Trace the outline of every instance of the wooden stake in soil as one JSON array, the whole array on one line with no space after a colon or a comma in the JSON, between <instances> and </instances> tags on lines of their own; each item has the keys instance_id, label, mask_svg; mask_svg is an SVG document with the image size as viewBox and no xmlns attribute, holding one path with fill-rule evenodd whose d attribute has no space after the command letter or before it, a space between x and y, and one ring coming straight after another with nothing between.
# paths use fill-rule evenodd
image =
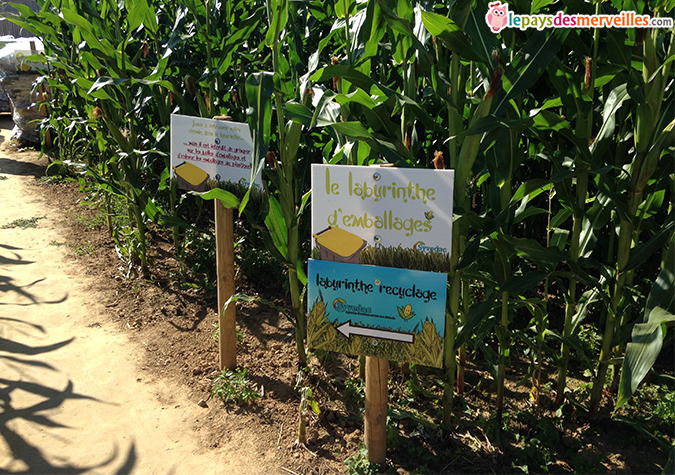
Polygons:
<instances>
[{"instance_id":1,"label":"wooden stake in soil","mask_svg":"<svg viewBox=\"0 0 675 475\"><path fill-rule=\"evenodd\" d=\"M219 346L220 368L233 370L237 367L236 356L236 307L233 301L228 307L227 310L223 311L226 302L235 292L234 269L234 246L233 223L233 210L226 207L217 199L214 200L215 210L217 277L217 284L219 319Z\"/></svg>"},{"instance_id":2,"label":"wooden stake in soil","mask_svg":"<svg viewBox=\"0 0 675 475\"><path fill-rule=\"evenodd\" d=\"M386 429L388 398L387 381L389 366L388 360L374 357L366 357L365 418L365 444L368 451L368 458L370 462L382 465L386 460Z\"/></svg>"}]
</instances>

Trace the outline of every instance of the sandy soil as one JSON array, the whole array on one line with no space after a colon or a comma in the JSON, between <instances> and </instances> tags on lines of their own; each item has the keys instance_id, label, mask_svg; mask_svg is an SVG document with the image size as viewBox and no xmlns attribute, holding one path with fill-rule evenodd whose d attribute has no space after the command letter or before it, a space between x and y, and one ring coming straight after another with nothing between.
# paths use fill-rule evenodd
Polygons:
<instances>
[{"instance_id":1,"label":"sandy soil","mask_svg":"<svg viewBox=\"0 0 675 475\"><path fill-rule=\"evenodd\" d=\"M256 435L240 433L236 443L206 450L200 442L194 429L207 410L187 398L184 389L172 381L158 378L141 369L145 343L121 333L107 315L105 306L97 294L90 291L93 277L67 255L67 248L55 244L65 240L60 224L59 203L48 203L39 193L41 188L28 185L42 169L34 163L35 153L17 153L6 146L11 122L4 120L1 124L4 144L0 145L0 201L2 207L0 227L21 219L39 218L33 227L0 229L0 473L165 473L184 474L207 473L271 473L265 457L258 452L254 443Z\"/></svg>"}]
</instances>

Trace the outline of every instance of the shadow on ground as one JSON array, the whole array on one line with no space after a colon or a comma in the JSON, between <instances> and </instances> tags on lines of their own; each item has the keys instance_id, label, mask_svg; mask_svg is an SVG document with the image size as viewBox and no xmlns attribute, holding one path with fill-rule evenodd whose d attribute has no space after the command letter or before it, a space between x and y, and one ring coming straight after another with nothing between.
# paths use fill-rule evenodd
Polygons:
<instances>
[{"instance_id":1,"label":"shadow on ground","mask_svg":"<svg viewBox=\"0 0 675 475\"><path fill-rule=\"evenodd\" d=\"M34 358L57 350L70 344L75 338L44 346L33 346L0 337L0 361L5 368L13 370L17 375L16 379L0 378L0 435L8 446L11 459L11 466L0 469L0 474L6 473L77 474L100 470L113 464L121 464L117 471L108 473L123 474L132 472L137 460L135 444L132 440L124 454L116 445L108 458L94 465L82 466L68 462L63 454L47 454L10 427L10 421L21 420L48 428L67 427L51 418L49 411L57 409L69 400L91 400L101 403L105 402L89 396L75 392L73 383L70 379L64 388L53 388L39 382L25 380L38 378L30 378L31 369L58 371L55 367L49 363ZM0 317L0 326L5 330L11 326L15 331L25 334L37 331L42 334L46 333L43 327L15 318ZM39 399L39 402L22 408L17 402L20 392L31 394L31 400ZM58 465L49 460L60 460ZM3 374L10 372L5 370Z\"/></svg>"},{"instance_id":2,"label":"shadow on ground","mask_svg":"<svg viewBox=\"0 0 675 475\"><path fill-rule=\"evenodd\" d=\"M31 176L38 178L45 176L46 167L33 163L19 161L4 157L0 157L0 174L27 176Z\"/></svg>"}]
</instances>

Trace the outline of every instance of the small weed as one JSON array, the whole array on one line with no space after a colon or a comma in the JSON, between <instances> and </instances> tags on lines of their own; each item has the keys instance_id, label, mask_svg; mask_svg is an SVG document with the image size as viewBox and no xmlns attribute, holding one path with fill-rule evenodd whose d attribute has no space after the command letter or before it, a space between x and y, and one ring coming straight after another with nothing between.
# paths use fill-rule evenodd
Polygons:
<instances>
[{"instance_id":1,"label":"small weed","mask_svg":"<svg viewBox=\"0 0 675 475\"><path fill-rule=\"evenodd\" d=\"M46 176L41 178L43 184L50 185L56 185L64 183L77 181L75 178L62 175L56 175L52 176Z\"/></svg>"},{"instance_id":2,"label":"small weed","mask_svg":"<svg viewBox=\"0 0 675 475\"><path fill-rule=\"evenodd\" d=\"M82 245L77 246L75 250L78 256L82 256L86 255L90 257L95 253L97 249L95 245L91 244L89 241L85 241Z\"/></svg>"},{"instance_id":3,"label":"small weed","mask_svg":"<svg viewBox=\"0 0 675 475\"><path fill-rule=\"evenodd\" d=\"M345 386L347 394L359 407L362 407L365 396L365 389L364 382L360 379L350 379L345 381Z\"/></svg>"},{"instance_id":4,"label":"small weed","mask_svg":"<svg viewBox=\"0 0 675 475\"><path fill-rule=\"evenodd\" d=\"M55 246L58 247L71 245L74 243L66 242L59 242L55 240L53 240L49 242L50 247L51 246Z\"/></svg>"},{"instance_id":5,"label":"small weed","mask_svg":"<svg viewBox=\"0 0 675 475\"><path fill-rule=\"evenodd\" d=\"M196 278L197 282L191 283L184 283L180 285L182 289L192 288L199 290L203 289L209 291L216 289L216 257L215 234L209 231L203 231L193 227L185 230L184 240L179 252L179 260L181 261L185 279L189 268L189 273Z\"/></svg>"},{"instance_id":6,"label":"small weed","mask_svg":"<svg viewBox=\"0 0 675 475\"><path fill-rule=\"evenodd\" d=\"M7 180L8 178L8 177L4 175L0 175L0 180Z\"/></svg>"},{"instance_id":7,"label":"small weed","mask_svg":"<svg viewBox=\"0 0 675 475\"><path fill-rule=\"evenodd\" d=\"M219 326L217 322L213 324L214 329L211 334L211 337L213 341L217 344L218 344L219 338ZM244 335L244 331L241 330L239 325L236 325L236 341L240 343L243 339Z\"/></svg>"},{"instance_id":8,"label":"small weed","mask_svg":"<svg viewBox=\"0 0 675 475\"><path fill-rule=\"evenodd\" d=\"M398 421L391 417L387 417L386 436L387 443L387 447L394 448L398 447L402 443L404 439L401 434L400 429L399 431Z\"/></svg>"},{"instance_id":9,"label":"small weed","mask_svg":"<svg viewBox=\"0 0 675 475\"><path fill-rule=\"evenodd\" d=\"M672 429L675 425L675 392L666 385L641 385L635 392L625 407L621 409L620 413L625 413L631 418L645 423L650 431L656 435L666 435L672 438Z\"/></svg>"},{"instance_id":10,"label":"small weed","mask_svg":"<svg viewBox=\"0 0 675 475\"><path fill-rule=\"evenodd\" d=\"M380 468L378 464L371 463L368 459L368 451L363 444L361 444L358 453L347 458L344 462L347 467L349 475L374 475L378 473Z\"/></svg>"},{"instance_id":11,"label":"small weed","mask_svg":"<svg viewBox=\"0 0 675 475\"><path fill-rule=\"evenodd\" d=\"M103 228L107 226L105 213L100 213L92 217L82 216L76 216L76 221L79 225L88 230L95 230Z\"/></svg>"},{"instance_id":12,"label":"small weed","mask_svg":"<svg viewBox=\"0 0 675 475\"><path fill-rule=\"evenodd\" d=\"M608 472L606 469L601 463L602 456L595 454L589 453L587 454L575 454L571 459L570 464L576 473L582 473L590 475L600 475Z\"/></svg>"},{"instance_id":13,"label":"small weed","mask_svg":"<svg viewBox=\"0 0 675 475\"><path fill-rule=\"evenodd\" d=\"M10 229L18 227L23 229L30 228L37 228L37 222L38 220L46 218L46 215L41 217L27 218L20 218L13 221L7 224L0 226L0 229Z\"/></svg>"},{"instance_id":14,"label":"small weed","mask_svg":"<svg viewBox=\"0 0 675 475\"><path fill-rule=\"evenodd\" d=\"M214 380L214 388L209 398L218 397L225 403L232 401L238 404L247 404L259 398L260 394L255 389L250 386L250 381L247 376L248 370L245 368L234 371L226 370L222 370L221 374Z\"/></svg>"}]
</instances>

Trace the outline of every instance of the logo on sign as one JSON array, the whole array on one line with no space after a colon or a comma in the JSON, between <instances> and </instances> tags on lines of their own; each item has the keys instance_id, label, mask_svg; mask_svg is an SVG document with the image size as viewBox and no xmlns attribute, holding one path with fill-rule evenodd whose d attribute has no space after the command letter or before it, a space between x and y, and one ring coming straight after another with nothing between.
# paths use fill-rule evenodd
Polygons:
<instances>
[{"instance_id":1,"label":"logo on sign","mask_svg":"<svg viewBox=\"0 0 675 475\"><path fill-rule=\"evenodd\" d=\"M413 245L413 249L418 250L418 251L427 253L430 252L439 252L446 253L448 252L447 248L445 248L438 246L426 246L424 242L422 241L418 241Z\"/></svg>"},{"instance_id":2,"label":"logo on sign","mask_svg":"<svg viewBox=\"0 0 675 475\"><path fill-rule=\"evenodd\" d=\"M333 306L335 310L341 313L345 313L359 315L372 315L372 308L361 305L352 305L348 304L343 298L338 298L333 301Z\"/></svg>"}]
</instances>

